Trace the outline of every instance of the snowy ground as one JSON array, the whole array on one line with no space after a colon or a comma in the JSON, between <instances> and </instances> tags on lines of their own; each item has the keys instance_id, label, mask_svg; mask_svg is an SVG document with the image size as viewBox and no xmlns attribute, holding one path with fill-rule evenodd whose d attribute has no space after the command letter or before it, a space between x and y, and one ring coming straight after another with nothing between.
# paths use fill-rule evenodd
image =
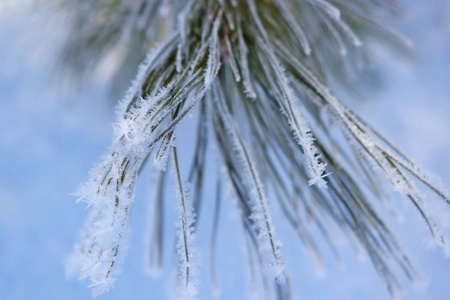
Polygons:
<instances>
[{"instance_id":1,"label":"snowy ground","mask_svg":"<svg viewBox=\"0 0 450 300\"><path fill-rule=\"evenodd\" d=\"M75 205L75 200L70 194L84 178L108 145L112 131L113 109L101 82L81 92L57 93L55 87L49 84L46 75L48 55L38 51L36 40L25 28L34 22L14 19L0 3L0 129L0 248L0 299L91 299L86 283L65 279L64 260L71 249L85 216L84 205ZM397 56L379 55L380 68L384 77L384 90L357 109L407 152L425 167L441 175L450 184L450 141L448 130L450 122L450 4L447 0L434 1L414 0L408 4L410 9L406 14L400 28L415 44L418 61L415 65ZM343 245L345 266L340 266L330 258L327 262L327 276L318 279L304 252L293 252L299 244L293 243L286 248L287 256L295 260L294 277L296 295L303 299L385 299L387 294L369 263L360 263L348 246ZM398 206L404 210L402 222L393 224L402 242L427 275L428 286L426 290L405 283L404 299L450 299L450 261L438 250L427 250L427 233L416 212L408 206ZM145 181L149 179L143 176L138 192L132 223L133 231L130 250L123 272L114 290L100 299L162 299L166 298L169 268L165 269L162 279L153 280L145 275L143 269L143 238L147 193ZM222 226L219 248L223 260L219 263L223 299L240 299L244 297L245 279L241 249L235 236L236 228ZM208 289L207 266L202 266L202 299L210 299L211 295ZM207 228L200 233L199 246L205 250L210 233ZM223 224L234 224L227 219L233 218L232 212L224 216ZM166 251L165 264L170 265L170 251ZM174 229L170 219L166 228ZM170 250L172 239L166 243Z\"/></svg>"}]
</instances>

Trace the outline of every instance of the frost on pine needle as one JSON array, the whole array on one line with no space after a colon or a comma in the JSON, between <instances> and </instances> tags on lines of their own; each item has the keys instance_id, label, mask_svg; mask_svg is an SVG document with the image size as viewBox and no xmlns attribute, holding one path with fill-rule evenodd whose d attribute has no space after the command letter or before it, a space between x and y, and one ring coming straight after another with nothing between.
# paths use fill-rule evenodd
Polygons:
<instances>
[{"instance_id":1,"label":"frost on pine needle","mask_svg":"<svg viewBox=\"0 0 450 300\"><path fill-rule=\"evenodd\" d=\"M325 11L329 16L336 20L339 20L341 17L341 13L339 9L335 6L330 3L329 1L325 0L309 0L310 3L319 7Z\"/></svg>"},{"instance_id":2,"label":"frost on pine needle","mask_svg":"<svg viewBox=\"0 0 450 300\"><path fill-rule=\"evenodd\" d=\"M314 139L305 119L300 112L301 104L295 97L286 77L283 69L269 45L261 41L258 46L260 47L262 52L266 53L267 57L261 57L261 63L262 67L266 73L265 76L270 83L271 90L275 97L285 101L280 103L283 113L287 118L295 139L298 144L302 147L305 158L305 162L310 177L309 184L311 185L316 184L320 187L326 187L326 183L324 179L327 175L325 173L326 164L320 161L320 155L313 143ZM271 80L272 77L276 80Z\"/></svg>"},{"instance_id":3,"label":"frost on pine needle","mask_svg":"<svg viewBox=\"0 0 450 300\"><path fill-rule=\"evenodd\" d=\"M255 167L254 163L251 159L249 152L242 139L237 133L236 126L233 122L228 110L225 106L223 96L223 92L220 87L215 86L212 97L215 101L215 105L218 112L218 118L216 126L223 128L224 134L220 143L221 148L230 147L228 151L231 155L228 162L234 169L238 169L241 174L236 174L239 178L239 183L245 191L240 191L246 199L243 199L248 207L250 215L249 216L258 241L258 249L263 260L266 264L269 274L280 283L285 281L284 260L281 250L281 244L277 237L272 220L264 189Z\"/></svg>"},{"instance_id":4,"label":"frost on pine needle","mask_svg":"<svg viewBox=\"0 0 450 300\"><path fill-rule=\"evenodd\" d=\"M418 211L437 243L449 249L428 201L423 198L417 184L423 184L450 205L449 190L440 181L420 168L381 134L343 103L332 91L331 82L344 86L353 85L352 76L371 63L371 42L385 42L406 48L404 40L372 18L392 9L392 1L348 0L284 0L262 1L249 0L193 1L135 0L131 1L101 0L64 1L76 30L62 54L70 67L94 66L113 54L118 64L117 75L131 67L137 75L118 106L113 142L108 152L76 194L89 205L89 217L69 261L71 269L80 271L81 278L89 279L95 296L107 291L114 285L127 252L130 214L134 196L134 186L140 171L148 163L157 171L153 186L154 202L148 223L146 250L146 265L151 274L162 269L164 204L167 200L164 192L168 161L174 160L177 208L178 299L197 298L200 286L198 280L198 255L194 242L194 221L200 217L203 187L212 180L205 175L208 165L207 153L216 148L224 171L218 180L227 179L232 193L236 195L253 277L258 277L267 298L273 290L282 300L291 298L288 269L289 259L284 257L275 224L288 223L320 270L324 264L317 237L321 236L337 259L341 259L336 236L345 236L356 251L371 261L392 295L401 288L392 264L397 265L410 280L420 277L382 216L384 210L390 211L383 185L384 181L405 196ZM198 125L191 128L195 149L187 179L183 179L179 161L185 158L183 144L175 147L177 130L187 116L198 116ZM218 233L219 203L229 198L218 200L212 231ZM143 61L139 67L129 62L130 57ZM215 268L211 266L213 282L218 282ZM213 257L218 237L214 235L212 245ZM188 197L186 188L188 183L193 187Z\"/></svg>"},{"instance_id":5,"label":"frost on pine needle","mask_svg":"<svg viewBox=\"0 0 450 300\"><path fill-rule=\"evenodd\" d=\"M108 291L113 285L120 271L120 267L126 254L128 246L128 235L130 230L128 221L134 194L134 184L136 177L140 151L136 152L129 152L125 155L114 152L101 164L92 170L88 181L79 188L78 195L80 200L86 201L91 208L91 214L81 239L80 244L75 247L73 255L75 261L79 261L82 256L82 262L80 279L89 279L93 295L95 297Z\"/></svg>"},{"instance_id":6,"label":"frost on pine needle","mask_svg":"<svg viewBox=\"0 0 450 300\"><path fill-rule=\"evenodd\" d=\"M179 299L195 299L198 293L199 278L198 277L198 267L199 261L197 250L195 245L195 236L194 232L195 214L192 203L188 200L186 188L184 188L183 181L178 160L177 148L173 147L173 155L175 174L175 179L177 187L177 197L178 201L177 208L178 212L177 229L177 248L179 264L178 275L178 279L179 281L177 289Z\"/></svg>"}]
</instances>

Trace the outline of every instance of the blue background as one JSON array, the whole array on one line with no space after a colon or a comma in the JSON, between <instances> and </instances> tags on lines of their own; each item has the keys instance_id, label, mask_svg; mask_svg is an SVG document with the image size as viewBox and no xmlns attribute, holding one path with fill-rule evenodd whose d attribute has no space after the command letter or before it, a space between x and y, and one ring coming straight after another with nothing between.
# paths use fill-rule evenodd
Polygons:
<instances>
[{"instance_id":1,"label":"blue background","mask_svg":"<svg viewBox=\"0 0 450 300\"><path fill-rule=\"evenodd\" d=\"M65 90L50 82L52 47L54 39L52 28L45 24L35 8L22 1L1 1L0 7L0 299L91 299L87 283L65 277L64 262L72 247L86 214L84 204L75 205L75 198L70 195L85 178L89 169L96 163L109 144L114 120L113 102L107 93L104 81L101 77L81 91ZM376 62L383 79L382 89L368 93L367 101L356 104L356 109L422 165L442 176L445 182L450 183L450 137L450 2L446 0L424 1L410 1L394 27L414 41L415 61L379 50ZM387 299L388 295L369 262L359 262L348 244L341 245L345 264L341 265L325 250L326 276L316 276L312 264L300 244L282 222L277 222L285 248L289 269L293 274L295 295L300 299ZM403 213L399 221L391 217L390 221L401 242L424 272L424 282L415 285L404 282L403 299L450 299L450 262L439 249L429 249L429 235L417 212L405 200L394 194L396 205ZM139 180L132 221L132 233L129 252L123 271L114 289L99 299L165 299L171 287L171 254L173 238L166 239L165 267L162 278L152 279L145 275L143 264L145 219L150 190L150 175L145 173ZM224 207L219 236L218 268L223 299L243 299L247 288L245 263L241 234L233 204L229 201ZM208 275L208 252L212 203L206 203L200 225L198 243L203 256L201 299L212 299ZM450 206L443 209L435 198L429 196L430 205L438 211L443 225L450 225ZM180 135L183 146L193 144L189 132L184 129ZM174 233L173 212L166 218L168 234ZM205 199L213 199L213 188L207 190ZM215 169L213 156L209 172L214 175ZM169 213L175 209L169 202L167 206ZM194 120L188 120L183 127L188 127Z\"/></svg>"}]
</instances>

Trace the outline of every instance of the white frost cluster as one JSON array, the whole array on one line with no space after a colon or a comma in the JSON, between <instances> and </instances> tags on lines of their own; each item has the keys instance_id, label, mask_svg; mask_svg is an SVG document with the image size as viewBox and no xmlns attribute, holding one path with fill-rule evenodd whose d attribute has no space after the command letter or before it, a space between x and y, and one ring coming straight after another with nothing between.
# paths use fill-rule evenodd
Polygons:
<instances>
[{"instance_id":1,"label":"white frost cluster","mask_svg":"<svg viewBox=\"0 0 450 300\"><path fill-rule=\"evenodd\" d=\"M120 267L126 255L128 246L129 224L129 214L134 195L134 186L137 170L137 160L128 158L130 154L126 156L115 153L107 158L103 163L91 171L90 180L81 186L77 194L80 200L86 201L91 208L90 214L81 237L81 241L75 247L69 262L69 269L81 269L80 279L90 279L90 285L94 297L107 292L113 285L120 271Z\"/></svg>"}]
</instances>

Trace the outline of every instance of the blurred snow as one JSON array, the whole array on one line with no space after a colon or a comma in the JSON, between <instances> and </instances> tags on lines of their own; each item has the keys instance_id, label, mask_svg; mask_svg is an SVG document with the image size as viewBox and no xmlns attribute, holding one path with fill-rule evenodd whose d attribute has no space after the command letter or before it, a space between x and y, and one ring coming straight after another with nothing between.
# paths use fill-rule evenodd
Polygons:
<instances>
[{"instance_id":1,"label":"blurred snow","mask_svg":"<svg viewBox=\"0 0 450 300\"><path fill-rule=\"evenodd\" d=\"M39 18L17 18L15 14L19 1L0 1L0 133L0 299L91 299L85 282L65 279L63 261L71 249L86 214L83 204L76 205L74 197L69 195L86 176L89 169L95 164L109 143L112 133L113 111L104 83L98 82L80 92L63 92L48 80L49 59L52 54L48 46L52 44L51 38L44 46L29 28L39 28ZM415 64L400 57L383 53L378 54L378 61L384 82L384 90L357 109L424 167L441 175L445 182L450 183L450 140L448 130L450 123L450 2L446 0L414 0L408 2L408 9L398 26L414 43L417 60ZM287 258L297 264L288 266L294 274L295 294L302 299L382 299L389 297L369 262L359 263L348 245L342 245L345 266L341 267L329 254L326 261L327 275L323 278L317 278L308 257L300 250L301 244L287 233L280 238L293 244L285 248ZM124 271L114 290L99 299L165 299L170 275L172 240L167 241L164 275L161 279L154 280L144 275L142 237L145 227L144 222L148 190L145 183L150 177L145 175L141 179L132 220L133 233ZM403 205L403 222L391 222L403 245L427 275L428 287L424 292L405 282L405 299L450 299L450 261L438 250L427 250L428 233L417 212L408 205ZM244 295L246 277L240 242L235 236L239 229L232 225L226 228L222 225L219 241L219 256L224 258L219 264L223 299L242 299ZM202 266L201 299L210 299L211 295L208 289L207 266ZM207 248L210 231L206 228L199 232L199 248ZM233 213L222 214L221 224L233 224ZM166 227L173 232L175 227L169 217ZM204 219L208 218L212 207L206 206ZM207 261L208 253L203 250L203 261ZM449 215L443 215L443 221L449 222ZM205 193L207 197L214 195L212 190ZM230 203L225 211L233 211ZM173 211L173 205L169 204L167 209ZM432 204L439 202L430 197Z\"/></svg>"}]
</instances>

